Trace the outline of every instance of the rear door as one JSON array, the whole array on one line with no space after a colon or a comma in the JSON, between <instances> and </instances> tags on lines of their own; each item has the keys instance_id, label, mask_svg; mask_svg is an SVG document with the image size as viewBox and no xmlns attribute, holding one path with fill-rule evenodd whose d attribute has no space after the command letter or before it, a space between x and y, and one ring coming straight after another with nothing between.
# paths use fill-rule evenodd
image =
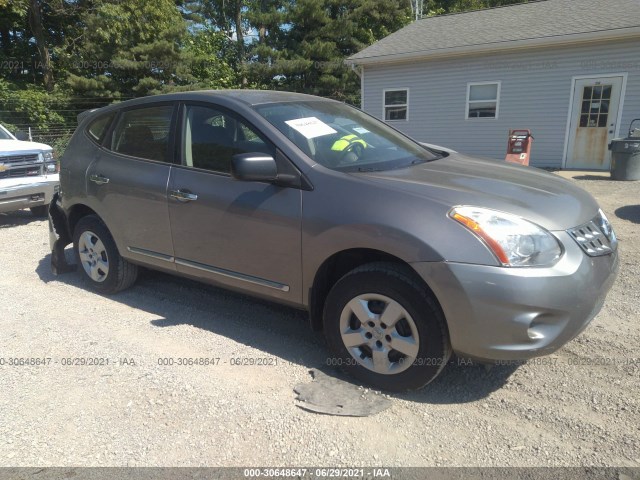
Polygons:
<instances>
[{"instance_id":1,"label":"rear door","mask_svg":"<svg viewBox=\"0 0 640 480\"><path fill-rule=\"evenodd\" d=\"M182 136L181 149L182 165L173 167L169 182L169 212L177 270L186 274L203 277L226 286L250 291L254 293L298 303L301 299L301 190L277 186L265 183L237 181L230 176L231 156L236 153L260 152L276 155L276 148L245 119L227 110L208 104L185 104L179 114Z\"/></svg>"},{"instance_id":2,"label":"rear door","mask_svg":"<svg viewBox=\"0 0 640 480\"><path fill-rule=\"evenodd\" d=\"M161 103L132 108L122 111L117 118L104 143L105 148L100 150L87 170L86 180L88 197L93 198L96 210L106 223L123 256L162 268L175 269L167 201L167 185L174 157L171 136L174 127L176 103Z\"/></svg>"}]
</instances>

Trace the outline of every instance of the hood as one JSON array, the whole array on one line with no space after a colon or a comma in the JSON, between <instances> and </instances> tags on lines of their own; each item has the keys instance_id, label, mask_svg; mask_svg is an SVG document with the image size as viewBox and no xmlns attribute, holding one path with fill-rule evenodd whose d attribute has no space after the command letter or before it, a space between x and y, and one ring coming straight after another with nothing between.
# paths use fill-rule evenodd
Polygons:
<instances>
[{"instance_id":1,"label":"hood","mask_svg":"<svg viewBox=\"0 0 640 480\"><path fill-rule=\"evenodd\" d=\"M563 230L580 225L589 221L598 213L598 204L591 195L570 181L548 172L534 168L511 164L495 160L479 159L454 153L442 159L402 169L362 174L372 181L384 184L389 187L426 198L449 207L461 205L469 205L489 208L518 215L549 230Z\"/></svg>"},{"instance_id":2,"label":"hood","mask_svg":"<svg viewBox=\"0 0 640 480\"><path fill-rule=\"evenodd\" d=\"M52 150L52 147L48 145L40 143L16 140L0 140L0 157L8 154L21 153L30 153L28 152L38 153L42 151L48 151Z\"/></svg>"}]
</instances>

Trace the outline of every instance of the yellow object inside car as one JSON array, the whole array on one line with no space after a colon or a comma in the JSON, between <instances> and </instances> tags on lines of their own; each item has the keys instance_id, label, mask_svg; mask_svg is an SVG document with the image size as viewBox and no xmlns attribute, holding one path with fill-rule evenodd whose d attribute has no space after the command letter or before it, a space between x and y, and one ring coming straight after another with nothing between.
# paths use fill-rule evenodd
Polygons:
<instances>
[{"instance_id":1,"label":"yellow object inside car","mask_svg":"<svg viewBox=\"0 0 640 480\"><path fill-rule=\"evenodd\" d=\"M367 143L355 134L351 134L343 136L339 139L332 145L331 150L336 151L345 151L354 144L358 144L362 146L362 148L367 148Z\"/></svg>"}]
</instances>

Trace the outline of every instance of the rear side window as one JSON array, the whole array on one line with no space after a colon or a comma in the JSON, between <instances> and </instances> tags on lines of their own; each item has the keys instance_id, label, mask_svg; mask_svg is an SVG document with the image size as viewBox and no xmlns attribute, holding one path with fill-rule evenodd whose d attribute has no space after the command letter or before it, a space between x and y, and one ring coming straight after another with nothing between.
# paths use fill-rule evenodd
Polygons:
<instances>
[{"instance_id":1,"label":"rear side window","mask_svg":"<svg viewBox=\"0 0 640 480\"><path fill-rule=\"evenodd\" d=\"M172 105L157 106L141 108L125 111L121 114L113 131L109 147L112 151L126 155L164 162L169 161L168 149L169 143L169 135L173 109Z\"/></svg>"},{"instance_id":2,"label":"rear side window","mask_svg":"<svg viewBox=\"0 0 640 480\"><path fill-rule=\"evenodd\" d=\"M115 114L114 112L110 114L101 116L92 121L87 128L87 132L93 141L99 143L101 142Z\"/></svg>"}]
</instances>

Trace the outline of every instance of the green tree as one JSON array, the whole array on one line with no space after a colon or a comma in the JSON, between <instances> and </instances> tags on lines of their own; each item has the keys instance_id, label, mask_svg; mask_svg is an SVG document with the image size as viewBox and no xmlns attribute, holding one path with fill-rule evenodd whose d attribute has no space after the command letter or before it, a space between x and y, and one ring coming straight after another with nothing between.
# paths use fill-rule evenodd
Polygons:
<instances>
[{"instance_id":1,"label":"green tree","mask_svg":"<svg viewBox=\"0 0 640 480\"><path fill-rule=\"evenodd\" d=\"M407 24L411 18L410 1L383 0L298 0L287 5L286 20L273 44L265 43L274 52L279 52L267 66L260 61L262 78L274 87L326 96L354 103L358 101L359 80L355 72L344 64L345 58L370 44Z\"/></svg>"},{"instance_id":2,"label":"green tree","mask_svg":"<svg viewBox=\"0 0 640 480\"><path fill-rule=\"evenodd\" d=\"M287 40L291 26L289 22L290 13L295 1L291 0L252 0L247 10L246 17L250 30L253 34L252 39L248 46L247 60L244 66L251 85L261 88L276 87L278 83L274 78L274 65L286 58Z\"/></svg>"},{"instance_id":3,"label":"green tree","mask_svg":"<svg viewBox=\"0 0 640 480\"><path fill-rule=\"evenodd\" d=\"M225 33L209 25L190 33L186 41L185 52L191 65L190 72L196 82L188 86L192 88L208 88L212 89L227 88L236 88L239 84L239 76L237 71L234 67L236 51L234 42L229 39Z\"/></svg>"},{"instance_id":4,"label":"green tree","mask_svg":"<svg viewBox=\"0 0 640 480\"><path fill-rule=\"evenodd\" d=\"M527 3L527 0L425 0L421 1L412 0L414 7L422 5L422 16L430 16L451 13L456 13L475 10L490 8L509 5L520 3Z\"/></svg>"},{"instance_id":5,"label":"green tree","mask_svg":"<svg viewBox=\"0 0 640 480\"><path fill-rule=\"evenodd\" d=\"M62 154L75 125L75 113L71 102L67 95L60 91L48 92L43 86L31 85L22 86L0 79L0 111L2 111L2 124L10 130L14 132L18 130L27 131L31 129L34 140L52 145L57 155Z\"/></svg>"},{"instance_id":6,"label":"green tree","mask_svg":"<svg viewBox=\"0 0 640 480\"><path fill-rule=\"evenodd\" d=\"M168 91L195 82L189 70L190 59L183 48L187 33L186 23L173 0L129 0L125 2L114 0L103 0L83 17L86 32L70 67L69 84L74 91L85 95L118 98L133 96L140 96Z\"/></svg>"},{"instance_id":7,"label":"green tree","mask_svg":"<svg viewBox=\"0 0 640 480\"><path fill-rule=\"evenodd\" d=\"M231 62L231 66L236 70L242 84L247 84L244 75L244 67L246 48L244 32L248 29L249 25L245 17L247 10L247 1L253 0L189 0L184 3L183 8L188 18L196 23L201 23L224 35L230 41L229 45L233 45L235 53L232 57L227 57Z\"/></svg>"},{"instance_id":8,"label":"green tree","mask_svg":"<svg viewBox=\"0 0 640 480\"><path fill-rule=\"evenodd\" d=\"M46 2L38 0L16 0L9 2L0 0L0 58L5 60L4 65L19 66L10 70L5 76L21 84L30 83L43 85L50 92L56 87L56 70L61 70L61 77L65 73L58 63L57 51L64 48L67 39L78 37L77 20L77 12L87 7L88 0L51 0Z\"/></svg>"}]
</instances>

